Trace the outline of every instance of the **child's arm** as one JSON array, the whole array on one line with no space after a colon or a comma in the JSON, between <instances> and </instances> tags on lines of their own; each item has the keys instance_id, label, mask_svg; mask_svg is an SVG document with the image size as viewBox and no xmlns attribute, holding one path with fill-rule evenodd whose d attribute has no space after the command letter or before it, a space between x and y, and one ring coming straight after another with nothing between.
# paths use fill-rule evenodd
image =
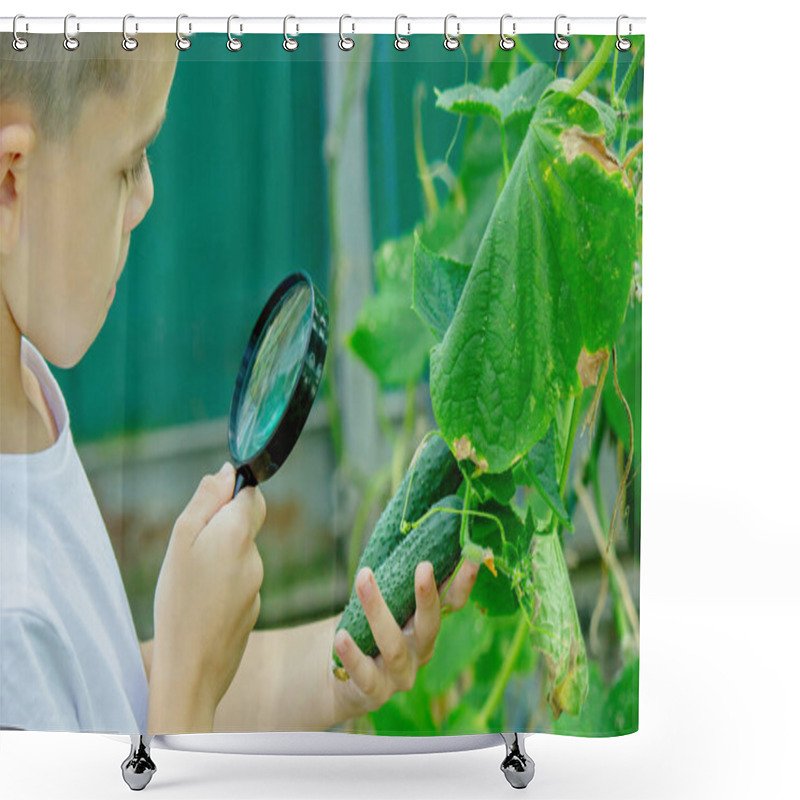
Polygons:
<instances>
[{"instance_id":1,"label":"child's arm","mask_svg":"<svg viewBox=\"0 0 800 800\"><path fill-rule=\"evenodd\" d=\"M150 674L150 668L152 661L152 652L154 640L150 639L139 643L146 676L149 684Z\"/></svg>"},{"instance_id":2,"label":"child's arm","mask_svg":"<svg viewBox=\"0 0 800 800\"><path fill-rule=\"evenodd\" d=\"M331 648L341 615L292 628L252 631L239 670L217 708L213 730L217 732L294 730L299 731L325 730L347 719L381 707L396 691L406 691L413 687L418 668L431 659L440 626L442 602L457 611L466 603L476 578L478 567L466 560L449 587L445 598L440 599L443 589L435 590L430 562L418 563L415 575L417 611L401 631L376 586L371 597L365 597L361 589L370 572L367 568L360 572L355 585L381 653L374 658L364 655L344 631L337 635L337 652L352 679L343 682L336 679L331 672ZM349 648L341 650L340 641L349 641Z\"/></svg>"}]
</instances>

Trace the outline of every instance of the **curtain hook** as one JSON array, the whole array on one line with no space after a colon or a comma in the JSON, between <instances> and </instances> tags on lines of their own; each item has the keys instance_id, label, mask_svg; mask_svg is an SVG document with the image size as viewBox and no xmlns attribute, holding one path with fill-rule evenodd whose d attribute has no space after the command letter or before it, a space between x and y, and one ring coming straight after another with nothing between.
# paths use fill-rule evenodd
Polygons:
<instances>
[{"instance_id":1,"label":"curtain hook","mask_svg":"<svg viewBox=\"0 0 800 800\"><path fill-rule=\"evenodd\" d=\"M12 45L14 49L21 52L26 49L29 43L26 39L20 38L17 32L17 19L25 19L24 15L19 14L14 17L12 28L13 36ZM27 22L26 24L26 31L27 29Z\"/></svg>"},{"instance_id":2,"label":"curtain hook","mask_svg":"<svg viewBox=\"0 0 800 800\"><path fill-rule=\"evenodd\" d=\"M620 15L617 19L616 31L617 35L617 39L616 46L619 51L626 51L630 49L631 45L631 40L621 37L620 32L620 23L622 19L630 19L625 15ZM631 31L631 26L629 22L629 35Z\"/></svg>"},{"instance_id":3,"label":"curtain hook","mask_svg":"<svg viewBox=\"0 0 800 800\"><path fill-rule=\"evenodd\" d=\"M296 17L292 15L287 15L284 19L284 24L283 28L284 38L283 46L286 51L295 51L299 46L299 41L295 38L289 37L287 30L287 24L289 19L296 19ZM299 26L296 26L296 30L299 30Z\"/></svg>"},{"instance_id":4,"label":"curtain hook","mask_svg":"<svg viewBox=\"0 0 800 800\"><path fill-rule=\"evenodd\" d=\"M134 51L138 46L138 39L128 36L126 32L126 23L129 18L134 18L133 14L126 14L123 19L122 31L123 35L122 46L126 51ZM138 23L136 26L138 32Z\"/></svg>"},{"instance_id":5,"label":"curtain hook","mask_svg":"<svg viewBox=\"0 0 800 800\"><path fill-rule=\"evenodd\" d=\"M558 24L560 19L568 17L563 14L556 15L554 28L555 36L554 46L557 51L565 51L569 46L569 40L559 35ZM567 35L570 35L570 24L568 21L567 26Z\"/></svg>"},{"instance_id":6,"label":"curtain hook","mask_svg":"<svg viewBox=\"0 0 800 800\"><path fill-rule=\"evenodd\" d=\"M343 21L347 18L352 19L351 15L345 14L340 17L339 28L339 34L340 38L339 43L339 47L344 51L352 50L355 44L354 40L352 38L344 37L343 32ZM352 32L355 32L355 24L352 22Z\"/></svg>"},{"instance_id":7,"label":"curtain hook","mask_svg":"<svg viewBox=\"0 0 800 800\"><path fill-rule=\"evenodd\" d=\"M182 18L188 18L188 14L179 14L176 20L176 40L175 45L178 50L183 51L188 50L191 45L191 40L190 40L182 35L180 29L180 22ZM189 28L191 33L191 22Z\"/></svg>"},{"instance_id":8,"label":"curtain hook","mask_svg":"<svg viewBox=\"0 0 800 800\"><path fill-rule=\"evenodd\" d=\"M76 18L76 14L69 14L65 16L64 25L64 38L63 47L69 51L73 51L78 48L79 44L78 39L70 36L68 32L68 22L70 18ZM79 30L79 24L76 23L78 32Z\"/></svg>"},{"instance_id":9,"label":"curtain hook","mask_svg":"<svg viewBox=\"0 0 800 800\"><path fill-rule=\"evenodd\" d=\"M226 45L230 52L234 52L239 51L242 47L242 41L239 39L232 36L231 31L231 23L233 19L239 19L238 15L232 15L228 17L227 29L228 41ZM241 25L240 30L241 32Z\"/></svg>"},{"instance_id":10,"label":"curtain hook","mask_svg":"<svg viewBox=\"0 0 800 800\"><path fill-rule=\"evenodd\" d=\"M452 51L456 50L460 45L460 41L458 38L450 36L448 32L448 21L452 18L457 18L456 14L449 14L445 17L444 26L444 42L443 42L445 49ZM456 22L456 28L457 36L460 35L460 22Z\"/></svg>"},{"instance_id":11,"label":"curtain hook","mask_svg":"<svg viewBox=\"0 0 800 800\"><path fill-rule=\"evenodd\" d=\"M515 40L509 37L506 37L504 33L504 20L513 16L510 14L505 14L501 17L500 24L500 41L499 45L503 50L508 51L514 48L515 44ZM512 25L512 34L516 34L516 24L515 21Z\"/></svg>"},{"instance_id":12,"label":"curtain hook","mask_svg":"<svg viewBox=\"0 0 800 800\"><path fill-rule=\"evenodd\" d=\"M396 37L394 45L398 51L406 51L410 46L410 39L399 35L399 19L408 19L406 15L402 14L396 17L395 22L395 37ZM407 34L410 35L410 23L407 23L408 30Z\"/></svg>"}]
</instances>

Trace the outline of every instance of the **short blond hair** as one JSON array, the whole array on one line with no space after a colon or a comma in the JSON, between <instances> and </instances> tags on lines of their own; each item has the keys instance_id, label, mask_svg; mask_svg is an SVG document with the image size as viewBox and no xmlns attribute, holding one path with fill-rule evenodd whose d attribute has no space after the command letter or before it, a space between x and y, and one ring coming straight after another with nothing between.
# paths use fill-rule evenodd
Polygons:
<instances>
[{"instance_id":1,"label":"short blond hair","mask_svg":"<svg viewBox=\"0 0 800 800\"><path fill-rule=\"evenodd\" d=\"M66 142L78 124L84 101L95 92L103 92L113 97L121 96L128 87L134 64L145 59L157 59L166 40L175 41L170 34L148 34L137 36L138 46L133 52L122 49L122 33L88 33L79 35L80 46L72 52L64 49L64 34L18 34L29 42L26 50L18 51L13 48L13 33L0 32L0 124L2 124L2 103L23 102L30 106L39 135L52 142Z\"/></svg>"}]
</instances>

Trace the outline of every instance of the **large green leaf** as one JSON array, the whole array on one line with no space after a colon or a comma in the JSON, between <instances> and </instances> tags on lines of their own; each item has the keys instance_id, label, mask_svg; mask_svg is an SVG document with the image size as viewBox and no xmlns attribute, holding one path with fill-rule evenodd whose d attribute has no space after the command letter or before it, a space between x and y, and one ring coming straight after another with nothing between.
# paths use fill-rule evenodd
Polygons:
<instances>
[{"instance_id":1,"label":"large green leaf","mask_svg":"<svg viewBox=\"0 0 800 800\"><path fill-rule=\"evenodd\" d=\"M379 291L392 285L406 289L411 286L413 270L415 237L413 233L397 238L384 241L375 253L373 261L376 284Z\"/></svg>"},{"instance_id":2,"label":"large green leaf","mask_svg":"<svg viewBox=\"0 0 800 800\"><path fill-rule=\"evenodd\" d=\"M438 254L428 248L417 238L414 259L413 290L413 308L438 339L442 339L454 315L460 296L469 274L470 266Z\"/></svg>"},{"instance_id":3,"label":"large green leaf","mask_svg":"<svg viewBox=\"0 0 800 800\"><path fill-rule=\"evenodd\" d=\"M594 661L588 661L588 685L587 696L577 716L563 715L552 721L552 729L554 733L589 736L602 734L606 729L605 707L607 703L608 689L603 680L599 665Z\"/></svg>"},{"instance_id":4,"label":"large green leaf","mask_svg":"<svg viewBox=\"0 0 800 800\"><path fill-rule=\"evenodd\" d=\"M618 127L617 120L617 114L612 106L585 90L579 95L579 99L583 100L591 105L596 109L605 129L607 142L613 142L616 136ZM567 92L574 82L571 78L560 78L553 81L547 88L545 95L550 92Z\"/></svg>"},{"instance_id":5,"label":"large green leaf","mask_svg":"<svg viewBox=\"0 0 800 800\"><path fill-rule=\"evenodd\" d=\"M542 92L553 79L553 70L541 64L534 64L499 90L488 87L467 84L442 91L437 90L437 107L459 114L482 115L490 116L502 123L519 114L530 116Z\"/></svg>"},{"instance_id":6,"label":"large green leaf","mask_svg":"<svg viewBox=\"0 0 800 800\"><path fill-rule=\"evenodd\" d=\"M569 531L575 531L569 514L564 506L560 490L556 466L556 454L555 425L551 424L546 433L533 447L531 451L513 467L513 475L517 483L527 486L535 486L542 497L558 518Z\"/></svg>"},{"instance_id":7,"label":"large green leaf","mask_svg":"<svg viewBox=\"0 0 800 800\"><path fill-rule=\"evenodd\" d=\"M420 380L427 365L430 347L436 340L411 307L412 295L412 280L415 236L410 235L385 242L376 253L374 262L377 292L366 299L360 310L355 326L345 341L351 349L377 377L383 387L400 386Z\"/></svg>"},{"instance_id":8,"label":"large green leaf","mask_svg":"<svg viewBox=\"0 0 800 800\"><path fill-rule=\"evenodd\" d=\"M472 487L480 501L484 502L492 498L505 505L510 504L517 491L517 485L512 468L501 473L485 473L472 479Z\"/></svg>"},{"instance_id":9,"label":"large green leaf","mask_svg":"<svg viewBox=\"0 0 800 800\"><path fill-rule=\"evenodd\" d=\"M495 555L503 555L510 565L516 565L528 551L535 527L535 522L530 512L524 523L512 508L492 500L478 505L477 511L494 515L501 522L506 541L506 549L504 550L500 529L494 520L482 517L473 517L471 524L471 540L483 547L490 547ZM503 616L516 613L519 609L519 601L510 578L498 569L495 576L486 566L482 564L470 595L471 600L489 616Z\"/></svg>"},{"instance_id":10,"label":"large green leaf","mask_svg":"<svg viewBox=\"0 0 800 800\"><path fill-rule=\"evenodd\" d=\"M533 592L532 605L534 610L532 638L534 647L543 653L547 669L549 704L556 719L563 711L574 716L579 713L588 692L588 675L585 646L575 605L569 576L558 536L536 536L534 540L532 565L533 581L527 588Z\"/></svg>"},{"instance_id":11,"label":"large green leaf","mask_svg":"<svg viewBox=\"0 0 800 800\"><path fill-rule=\"evenodd\" d=\"M630 733L638 730L638 704L639 696L638 683L639 661L635 659L625 666L616 682L610 687L606 686L597 663L589 661L589 690L587 698L577 718L563 716L553 722L552 729L554 733L590 736L613 736Z\"/></svg>"},{"instance_id":12,"label":"large green leaf","mask_svg":"<svg viewBox=\"0 0 800 800\"><path fill-rule=\"evenodd\" d=\"M422 668L418 680L422 680L429 694L435 696L443 694L453 685L460 674L473 665L476 659L490 647L492 636L492 630L486 619L474 603L468 602L462 609L444 617L436 640L434 654L430 662Z\"/></svg>"},{"instance_id":13,"label":"large green leaf","mask_svg":"<svg viewBox=\"0 0 800 800\"><path fill-rule=\"evenodd\" d=\"M633 190L620 166L604 148L602 124L593 106L562 93L553 93L540 103L484 235L452 321L441 343L431 351L431 396L437 423L448 441L471 454L472 459L489 472L504 472L544 435L558 402L581 389L576 367L582 347L591 353L611 346L622 321L633 272L635 221Z\"/></svg>"},{"instance_id":14,"label":"large green leaf","mask_svg":"<svg viewBox=\"0 0 800 800\"><path fill-rule=\"evenodd\" d=\"M430 711L431 698L419 677L410 691L406 692L397 692L383 705L375 711L370 712L369 717L377 733L382 734L411 735L436 735L440 731Z\"/></svg>"},{"instance_id":15,"label":"large green leaf","mask_svg":"<svg viewBox=\"0 0 800 800\"><path fill-rule=\"evenodd\" d=\"M403 386L410 382L417 382L422 376L426 366L429 350L435 339L421 324L419 318L410 307L408 294L393 287L368 298L363 304L355 327L347 341L353 351L377 377L383 387Z\"/></svg>"}]
</instances>

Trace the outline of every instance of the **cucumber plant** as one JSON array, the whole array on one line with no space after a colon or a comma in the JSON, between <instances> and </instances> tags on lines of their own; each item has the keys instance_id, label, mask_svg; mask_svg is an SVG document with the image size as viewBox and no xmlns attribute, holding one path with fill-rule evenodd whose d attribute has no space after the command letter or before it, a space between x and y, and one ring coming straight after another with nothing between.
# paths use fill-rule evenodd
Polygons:
<instances>
[{"instance_id":1,"label":"cucumber plant","mask_svg":"<svg viewBox=\"0 0 800 800\"><path fill-rule=\"evenodd\" d=\"M441 204L427 163L418 163L427 211L411 233L381 244L375 259L377 294L366 303L347 342L384 387L416 385L428 372L432 408L440 436L459 468L459 555L484 563L466 609L443 620L436 651L411 692L399 694L370 717L375 731L410 729L458 733L513 730L589 731L595 713L617 732L637 729L636 703L626 705L624 715L613 704L638 677L638 617L614 549L619 527L633 540L638 534L640 407L642 138L640 82L645 40L636 37L628 54L614 49L615 37L575 37L561 64L536 56L520 37L511 53L498 50L495 37L487 37L482 82L436 90L438 109L467 119L460 167ZM591 627L594 632L609 589L623 665L610 689L589 660L563 549L577 504L586 509L602 560L602 585ZM422 487L416 486L410 469L402 486L414 505L401 517L400 534L422 534L445 490L439 475L434 492L424 495L432 473L420 471ZM523 720L513 719L504 697L512 688L512 676L530 676L537 670L547 717L529 703ZM600 444L609 437L620 454L619 489L611 514L603 505L598 464ZM587 458L567 480L580 421L595 434ZM406 543L396 537L381 554L384 564ZM396 523L399 500L396 493L386 511ZM433 526L438 536L455 523L441 521ZM402 556L410 563L417 554L410 545ZM579 719L571 726L561 715Z\"/></svg>"}]
</instances>

